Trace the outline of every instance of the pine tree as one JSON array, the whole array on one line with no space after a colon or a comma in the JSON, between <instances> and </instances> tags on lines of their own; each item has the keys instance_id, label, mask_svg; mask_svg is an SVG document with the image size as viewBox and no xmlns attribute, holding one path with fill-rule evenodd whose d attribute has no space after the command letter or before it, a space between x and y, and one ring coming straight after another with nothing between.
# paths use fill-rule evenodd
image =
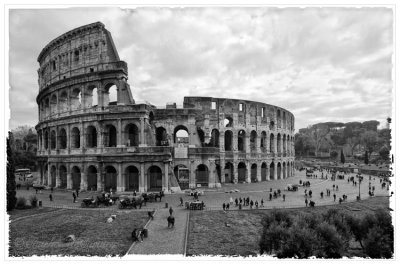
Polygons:
<instances>
[{"instance_id":1,"label":"pine tree","mask_svg":"<svg viewBox=\"0 0 400 265\"><path fill-rule=\"evenodd\" d=\"M344 164L345 162L345 157L343 152L343 148L341 151L341 155L340 160L341 158L341 163Z\"/></svg>"},{"instance_id":2,"label":"pine tree","mask_svg":"<svg viewBox=\"0 0 400 265\"><path fill-rule=\"evenodd\" d=\"M17 199L16 196L16 186L15 177L14 172L15 174L14 160L14 156L13 151L10 144L10 139L12 138L12 134L13 133L9 132L9 136L7 139L7 211L12 211L15 207Z\"/></svg>"}]
</instances>

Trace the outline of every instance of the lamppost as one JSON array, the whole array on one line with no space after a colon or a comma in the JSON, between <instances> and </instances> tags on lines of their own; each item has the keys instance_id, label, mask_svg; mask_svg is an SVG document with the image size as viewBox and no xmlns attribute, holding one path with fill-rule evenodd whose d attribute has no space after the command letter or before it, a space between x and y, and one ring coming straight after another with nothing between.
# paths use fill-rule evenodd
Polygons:
<instances>
[{"instance_id":1,"label":"lamppost","mask_svg":"<svg viewBox=\"0 0 400 265\"><path fill-rule=\"evenodd\" d=\"M361 173L360 175L358 172L357 176L359 183L359 193L358 200L361 200L360 188L362 179Z\"/></svg>"}]
</instances>

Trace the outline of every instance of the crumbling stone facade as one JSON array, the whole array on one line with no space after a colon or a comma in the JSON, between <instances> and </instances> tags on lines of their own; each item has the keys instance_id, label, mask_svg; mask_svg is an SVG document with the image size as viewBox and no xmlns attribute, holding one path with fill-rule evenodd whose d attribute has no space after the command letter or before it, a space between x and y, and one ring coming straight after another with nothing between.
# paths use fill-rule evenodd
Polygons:
<instances>
[{"instance_id":1,"label":"crumbling stone facade","mask_svg":"<svg viewBox=\"0 0 400 265\"><path fill-rule=\"evenodd\" d=\"M156 107L148 103L135 104L128 82L127 64L120 60L111 36L102 23L98 22L74 29L53 40L43 49L38 58L39 92L37 99L39 110L39 122L36 127L38 134L38 152L41 180L43 184L59 188L89 190L142 191L163 190L167 192L202 186L213 188L229 182L259 182L291 177L294 172L294 115L282 108L258 102L237 99L202 97L184 97L183 108L177 108L176 104L167 104L165 108Z\"/></svg>"}]
</instances>

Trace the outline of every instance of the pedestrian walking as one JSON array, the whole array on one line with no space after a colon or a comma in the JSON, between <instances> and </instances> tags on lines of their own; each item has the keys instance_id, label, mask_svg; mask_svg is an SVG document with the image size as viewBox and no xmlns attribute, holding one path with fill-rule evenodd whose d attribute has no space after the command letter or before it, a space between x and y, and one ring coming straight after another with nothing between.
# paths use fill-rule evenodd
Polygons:
<instances>
[{"instance_id":1,"label":"pedestrian walking","mask_svg":"<svg viewBox=\"0 0 400 265\"><path fill-rule=\"evenodd\" d=\"M306 197L305 202L307 208L308 205L308 199Z\"/></svg>"},{"instance_id":2,"label":"pedestrian walking","mask_svg":"<svg viewBox=\"0 0 400 265\"><path fill-rule=\"evenodd\" d=\"M239 203L242 204L242 202L243 202L241 197L239 197Z\"/></svg>"},{"instance_id":3,"label":"pedestrian walking","mask_svg":"<svg viewBox=\"0 0 400 265\"><path fill-rule=\"evenodd\" d=\"M310 199L312 196L312 191L310 189L309 194Z\"/></svg>"},{"instance_id":4,"label":"pedestrian walking","mask_svg":"<svg viewBox=\"0 0 400 265\"><path fill-rule=\"evenodd\" d=\"M272 193L270 193L269 195L269 199L271 202L272 198Z\"/></svg>"},{"instance_id":5,"label":"pedestrian walking","mask_svg":"<svg viewBox=\"0 0 400 265\"><path fill-rule=\"evenodd\" d=\"M336 200L336 194L333 195L334 201L335 203Z\"/></svg>"},{"instance_id":6,"label":"pedestrian walking","mask_svg":"<svg viewBox=\"0 0 400 265\"><path fill-rule=\"evenodd\" d=\"M225 207L225 203L223 203L222 207L223 205L223 209L225 212L226 205Z\"/></svg>"},{"instance_id":7,"label":"pedestrian walking","mask_svg":"<svg viewBox=\"0 0 400 265\"><path fill-rule=\"evenodd\" d=\"M172 215L173 212L172 205L169 210L170 215Z\"/></svg>"},{"instance_id":8,"label":"pedestrian walking","mask_svg":"<svg viewBox=\"0 0 400 265\"><path fill-rule=\"evenodd\" d=\"M257 199L255 202L256 209L258 209L258 204L259 206Z\"/></svg>"},{"instance_id":9,"label":"pedestrian walking","mask_svg":"<svg viewBox=\"0 0 400 265\"><path fill-rule=\"evenodd\" d=\"M285 201L286 195L284 194L282 195L283 201Z\"/></svg>"},{"instance_id":10,"label":"pedestrian walking","mask_svg":"<svg viewBox=\"0 0 400 265\"><path fill-rule=\"evenodd\" d=\"M49 197L50 201L53 201L53 197L52 194L49 194Z\"/></svg>"},{"instance_id":11,"label":"pedestrian walking","mask_svg":"<svg viewBox=\"0 0 400 265\"><path fill-rule=\"evenodd\" d=\"M235 198L235 205L237 208L238 204L238 200L239 199Z\"/></svg>"},{"instance_id":12,"label":"pedestrian walking","mask_svg":"<svg viewBox=\"0 0 400 265\"><path fill-rule=\"evenodd\" d=\"M321 194L321 199L323 199L323 194L324 194L321 190L320 196Z\"/></svg>"},{"instance_id":13,"label":"pedestrian walking","mask_svg":"<svg viewBox=\"0 0 400 265\"><path fill-rule=\"evenodd\" d=\"M76 197L79 197L79 189L76 189Z\"/></svg>"},{"instance_id":14,"label":"pedestrian walking","mask_svg":"<svg viewBox=\"0 0 400 265\"><path fill-rule=\"evenodd\" d=\"M336 185L336 191L338 191L338 185Z\"/></svg>"},{"instance_id":15,"label":"pedestrian walking","mask_svg":"<svg viewBox=\"0 0 400 265\"><path fill-rule=\"evenodd\" d=\"M233 199L234 198L230 197L230 205L233 205Z\"/></svg>"},{"instance_id":16,"label":"pedestrian walking","mask_svg":"<svg viewBox=\"0 0 400 265\"><path fill-rule=\"evenodd\" d=\"M264 203L263 199L261 199L261 207L263 207Z\"/></svg>"},{"instance_id":17,"label":"pedestrian walking","mask_svg":"<svg viewBox=\"0 0 400 265\"><path fill-rule=\"evenodd\" d=\"M183 199L184 198L180 197L180 206L183 206Z\"/></svg>"},{"instance_id":18,"label":"pedestrian walking","mask_svg":"<svg viewBox=\"0 0 400 265\"><path fill-rule=\"evenodd\" d=\"M252 209L254 204L253 200L251 200L250 203L250 209Z\"/></svg>"},{"instance_id":19,"label":"pedestrian walking","mask_svg":"<svg viewBox=\"0 0 400 265\"><path fill-rule=\"evenodd\" d=\"M226 210L229 210L230 207L228 203L226 203Z\"/></svg>"},{"instance_id":20,"label":"pedestrian walking","mask_svg":"<svg viewBox=\"0 0 400 265\"><path fill-rule=\"evenodd\" d=\"M77 202L76 201L76 196L75 192L72 193L73 199L73 203Z\"/></svg>"}]
</instances>

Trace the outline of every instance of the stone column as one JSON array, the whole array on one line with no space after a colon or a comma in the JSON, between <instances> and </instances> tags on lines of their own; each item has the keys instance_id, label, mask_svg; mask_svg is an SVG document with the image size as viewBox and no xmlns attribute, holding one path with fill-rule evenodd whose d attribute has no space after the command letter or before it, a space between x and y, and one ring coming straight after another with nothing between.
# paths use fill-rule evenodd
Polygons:
<instances>
[{"instance_id":1,"label":"stone column","mask_svg":"<svg viewBox=\"0 0 400 265\"><path fill-rule=\"evenodd\" d=\"M246 179L246 183L251 183L251 164L248 162L246 162L246 172L247 170Z\"/></svg>"},{"instance_id":2,"label":"stone column","mask_svg":"<svg viewBox=\"0 0 400 265\"><path fill-rule=\"evenodd\" d=\"M123 181L122 166L122 162L118 162L118 168L117 185L117 191L120 192L124 190L124 186L125 186Z\"/></svg>"},{"instance_id":3,"label":"stone column","mask_svg":"<svg viewBox=\"0 0 400 265\"><path fill-rule=\"evenodd\" d=\"M117 122L118 131L117 136L118 134L117 143L117 147L125 147L122 144L122 123L121 119L118 119Z\"/></svg>"},{"instance_id":4,"label":"stone column","mask_svg":"<svg viewBox=\"0 0 400 265\"><path fill-rule=\"evenodd\" d=\"M250 147L250 134L246 133L245 140L244 142L245 146L244 150L246 153L250 153L251 152Z\"/></svg>"},{"instance_id":5,"label":"stone column","mask_svg":"<svg viewBox=\"0 0 400 265\"><path fill-rule=\"evenodd\" d=\"M88 183L87 182L87 176L85 166L86 165L82 164L81 169L81 177L80 190L87 190Z\"/></svg>"},{"instance_id":6,"label":"stone column","mask_svg":"<svg viewBox=\"0 0 400 265\"><path fill-rule=\"evenodd\" d=\"M145 169L144 164L142 161L140 164L140 170L139 187L139 192L144 192L147 185L145 185Z\"/></svg>"},{"instance_id":7,"label":"stone column","mask_svg":"<svg viewBox=\"0 0 400 265\"><path fill-rule=\"evenodd\" d=\"M277 163L278 162L274 161L274 170L273 177L274 175L274 180L277 180Z\"/></svg>"},{"instance_id":8,"label":"stone column","mask_svg":"<svg viewBox=\"0 0 400 265\"><path fill-rule=\"evenodd\" d=\"M270 179L270 162L267 161L266 164L266 180L269 181Z\"/></svg>"},{"instance_id":9,"label":"stone column","mask_svg":"<svg viewBox=\"0 0 400 265\"><path fill-rule=\"evenodd\" d=\"M261 182L261 164L259 161L257 164L257 181L260 182Z\"/></svg>"},{"instance_id":10,"label":"stone column","mask_svg":"<svg viewBox=\"0 0 400 265\"><path fill-rule=\"evenodd\" d=\"M261 153L261 140L262 134L257 134L256 141L256 151L257 153Z\"/></svg>"},{"instance_id":11,"label":"stone column","mask_svg":"<svg viewBox=\"0 0 400 265\"><path fill-rule=\"evenodd\" d=\"M84 135L85 137L83 122L81 121L79 125L80 135L80 150L83 151L85 143L84 145L84 137L85 139Z\"/></svg>"},{"instance_id":12,"label":"stone column","mask_svg":"<svg viewBox=\"0 0 400 265\"><path fill-rule=\"evenodd\" d=\"M71 169L69 164L66 165L67 169L67 189L72 189L72 180Z\"/></svg>"},{"instance_id":13,"label":"stone column","mask_svg":"<svg viewBox=\"0 0 400 265\"><path fill-rule=\"evenodd\" d=\"M224 135L224 133L221 133L220 131L219 140L219 148L220 152L224 152L225 150L225 143L224 138L225 140Z\"/></svg>"},{"instance_id":14,"label":"stone column","mask_svg":"<svg viewBox=\"0 0 400 265\"><path fill-rule=\"evenodd\" d=\"M276 155L277 151L277 136L275 133L273 141L274 149L273 151Z\"/></svg>"},{"instance_id":15,"label":"stone column","mask_svg":"<svg viewBox=\"0 0 400 265\"><path fill-rule=\"evenodd\" d=\"M164 178L162 190L167 192L169 189L168 190L169 182L169 161L165 162L164 163Z\"/></svg>"},{"instance_id":16,"label":"stone column","mask_svg":"<svg viewBox=\"0 0 400 265\"><path fill-rule=\"evenodd\" d=\"M142 116L140 119L140 142L139 146L146 146L145 140L144 125L145 127L144 119Z\"/></svg>"},{"instance_id":17,"label":"stone column","mask_svg":"<svg viewBox=\"0 0 400 265\"><path fill-rule=\"evenodd\" d=\"M96 174L97 184L97 191L102 191L102 184L101 173L97 172Z\"/></svg>"},{"instance_id":18,"label":"stone column","mask_svg":"<svg viewBox=\"0 0 400 265\"><path fill-rule=\"evenodd\" d=\"M234 162L232 163L233 165L233 170L234 184L237 184L238 182L238 162Z\"/></svg>"},{"instance_id":19,"label":"stone column","mask_svg":"<svg viewBox=\"0 0 400 265\"><path fill-rule=\"evenodd\" d=\"M232 138L232 151L238 151L238 133L239 132L235 131L232 130L233 137Z\"/></svg>"},{"instance_id":20,"label":"stone column","mask_svg":"<svg viewBox=\"0 0 400 265\"><path fill-rule=\"evenodd\" d=\"M224 184L226 180L225 179L225 160L224 158L220 158L220 162L221 178L221 185L223 182Z\"/></svg>"},{"instance_id":21,"label":"stone column","mask_svg":"<svg viewBox=\"0 0 400 265\"><path fill-rule=\"evenodd\" d=\"M196 186L196 182L195 178L196 174L196 170L194 166L194 161L192 161L194 160L190 161L190 167L189 171L190 169L189 182L189 188L195 188Z\"/></svg>"},{"instance_id":22,"label":"stone column","mask_svg":"<svg viewBox=\"0 0 400 265\"><path fill-rule=\"evenodd\" d=\"M61 179L59 169L59 165L60 164L56 163L56 180L55 187L59 187L61 183Z\"/></svg>"},{"instance_id":23,"label":"stone column","mask_svg":"<svg viewBox=\"0 0 400 265\"><path fill-rule=\"evenodd\" d=\"M210 160L209 163L209 180L208 187L210 188L214 188L215 186L215 176L216 172L215 174L216 168L215 162L214 160Z\"/></svg>"},{"instance_id":24,"label":"stone column","mask_svg":"<svg viewBox=\"0 0 400 265\"><path fill-rule=\"evenodd\" d=\"M50 163L48 163L47 168L48 169L47 172L47 185L50 186L51 186L52 183L50 182L52 181L51 176L51 168Z\"/></svg>"}]
</instances>

